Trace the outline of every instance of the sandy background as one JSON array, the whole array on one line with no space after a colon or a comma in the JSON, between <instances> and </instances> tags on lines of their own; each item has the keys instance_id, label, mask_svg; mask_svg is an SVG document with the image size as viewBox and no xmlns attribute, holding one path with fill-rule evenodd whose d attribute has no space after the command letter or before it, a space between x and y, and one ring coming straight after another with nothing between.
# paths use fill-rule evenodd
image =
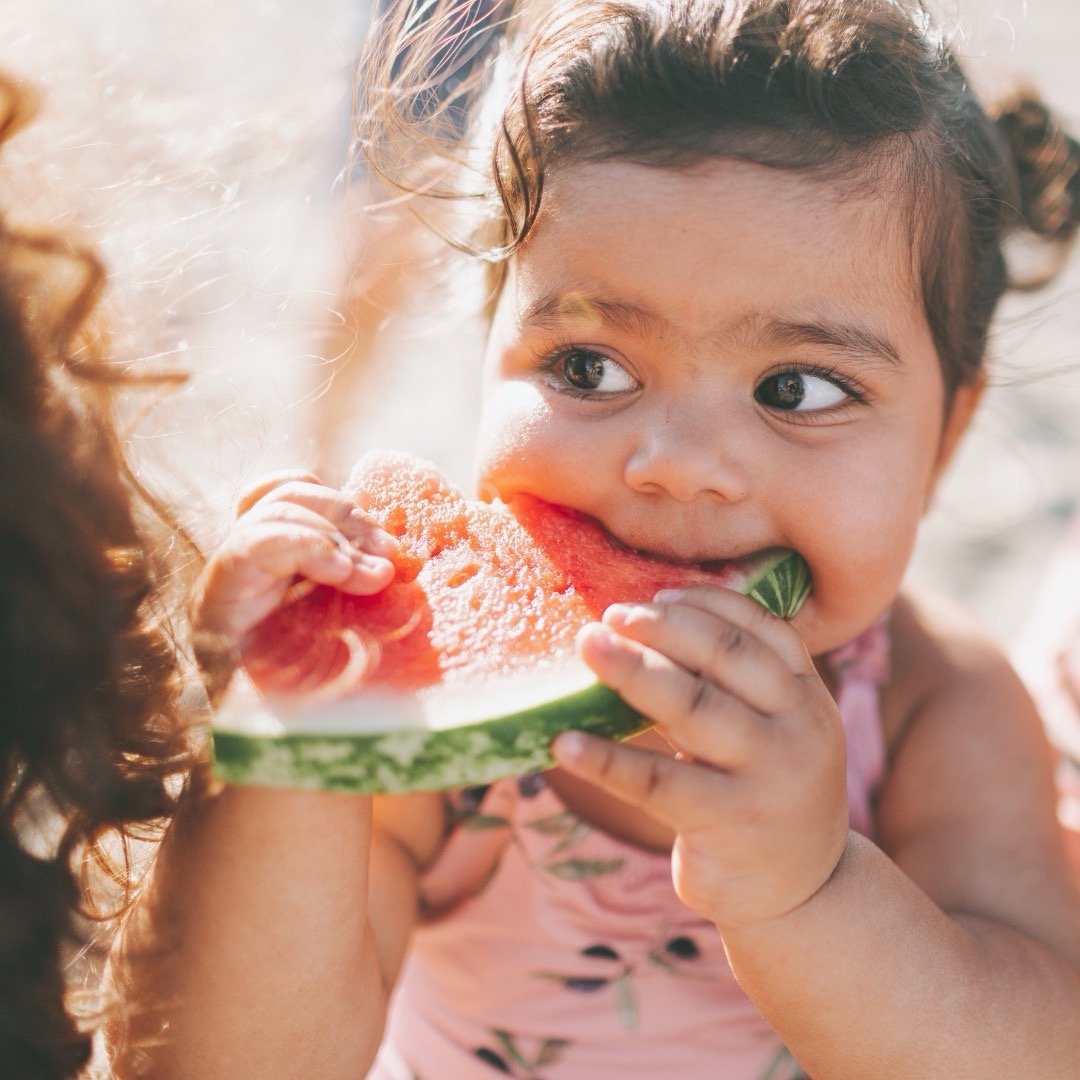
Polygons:
<instances>
[{"instance_id":1,"label":"sandy background","mask_svg":"<svg viewBox=\"0 0 1080 1080\"><path fill-rule=\"evenodd\" d=\"M186 367L196 376L183 395L154 405L136 433L147 474L183 502L186 517L200 535L211 540L239 486L273 467L308 464L314 459L309 403L326 388L325 328L331 323L347 250L339 216L350 66L363 21L362 6L335 0L5 0L0 13L0 65L41 87L45 110L39 127L20 139L3 178L22 214L47 214L80 226L103 249L115 280L109 307L127 352ZM1015 639L1062 527L1080 500L1080 254L1055 286L1033 297L1009 299L994 344L994 388L929 517L911 575L942 587L971 607L1007 642ZM466 484L475 410L472 380L478 342L475 328L464 316L393 320L370 376L357 395L354 420L335 443L339 469L369 445L397 445L433 458ZM1032 80L1080 132L1080 6L1073 0L968 0L939 5L978 84L993 87L1015 78Z\"/></svg>"}]
</instances>

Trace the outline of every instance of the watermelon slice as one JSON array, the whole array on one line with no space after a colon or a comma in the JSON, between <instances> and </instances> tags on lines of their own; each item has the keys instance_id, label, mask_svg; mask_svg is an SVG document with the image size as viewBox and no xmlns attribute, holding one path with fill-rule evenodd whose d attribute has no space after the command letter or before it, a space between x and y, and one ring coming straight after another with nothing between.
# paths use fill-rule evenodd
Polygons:
<instances>
[{"instance_id":1,"label":"watermelon slice","mask_svg":"<svg viewBox=\"0 0 1080 1080\"><path fill-rule=\"evenodd\" d=\"M648 601L661 588L717 583L750 595L781 617L793 617L810 591L809 571L798 554L778 549L726 564L681 565L629 550L583 514L521 495L506 503L469 501L431 465L402 453L378 451L362 458L345 489L402 545L393 582L378 595L363 597L300 580L278 610L255 628L243 650L243 667L214 723L215 772L228 782L360 792L434 790L475 784L550 767L549 745L557 733L572 727L620 739L649 726L575 656L577 630L615 601Z\"/></svg>"}]
</instances>

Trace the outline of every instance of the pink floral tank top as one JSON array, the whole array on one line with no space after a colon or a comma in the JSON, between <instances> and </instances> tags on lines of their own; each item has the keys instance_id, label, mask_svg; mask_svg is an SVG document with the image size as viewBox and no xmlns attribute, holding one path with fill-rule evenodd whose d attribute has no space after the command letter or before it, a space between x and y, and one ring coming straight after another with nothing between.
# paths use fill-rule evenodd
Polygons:
<instances>
[{"instance_id":1,"label":"pink floral tank top","mask_svg":"<svg viewBox=\"0 0 1080 1080\"><path fill-rule=\"evenodd\" d=\"M538 774L454 793L450 805L455 824L443 850L421 885L426 918L417 929L392 1005L386 1038L369 1080L584 1080L636 1077L647 1080L795 1080L805 1074L734 980L717 929L685 906L673 891L670 856L640 850L587 825L564 806ZM847 733L849 814L853 828L870 835L873 795L884 771L885 753L878 699L888 668L888 634L884 619L828 659L837 679L837 700Z\"/></svg>"}]
</instances>

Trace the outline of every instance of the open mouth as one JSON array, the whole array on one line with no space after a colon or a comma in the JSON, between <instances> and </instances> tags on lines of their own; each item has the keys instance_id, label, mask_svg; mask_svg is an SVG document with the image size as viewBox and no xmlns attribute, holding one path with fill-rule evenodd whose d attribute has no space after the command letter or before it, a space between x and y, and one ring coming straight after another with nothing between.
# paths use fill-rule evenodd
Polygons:
<instances>
[{"instance_id":1,"label":"open mouth","mask_svg":"<svg viewBox=\"0 0 1080 1080\"><path fill-rule=\"evenodd\" d=\"M786 619L795 617L811 590L811 577L805 561L794 551L780 546L772 545L727 558L684 559L627 544L597 522L589 519L592 527L601 529L608 543L625 554L627 560L636 563L638 573L654 582L660 588L682 588L703 585L729 588L755 599L774 614Z\"/></svg>"},{"instance_id":2,"label":"open mouth","mask_svg":"<svg viewBox=\"0 0 1080 1080\"><path fill-rule=\"evenodd\" d=\"M591 514L521 493L512 497L507 507L541 547L550 550L572 586L598 603L600 609L617 600L649 599L659 591L704 586L726 587L758 599L770 610L786 618L793 616L810 591L810 571L799 554L778 545L767 545L720 558L708 553L702 558L690 557L650 538L646 544L628 542ZM602 560L603 574L597 578L597 540L618 557ZM569 539L579 532L596 540L578 545ZM758 596L759 588L777 592L775 597Z\"/></svg>"},{"instance_id":3,"label":"open mouth","mask_svg":"<svg viewBox=\"0 0 1080 1080\"><path fill-rule=\"evenodd\" d=\"M729 573L732 569L745 569L764 561L770 561L774 559L786 550L777 546L758 549L748 554L726 559L712 559L689 563L708 573L719 574Z\"/></svg>"},{"instance_id":4,"label":"open mouth","mask_svg":"<svg viewBox=\"0 0 1080 1080\"><path fill-rule=\"evenodd\" d=\"M613 547L620 549L638 558L649 560L658 564L684 568L695 568L710 574L724 576L729 575L734 571L748 570L763 562L773 561L787 549L774 545L754 549L741 554L724 557L708 557L704 558L686 557L648 547L641 547L628 543L612 532L599 520L578 512L566 511L587 520L606 535Z\"/></svg>"}]
</instances>

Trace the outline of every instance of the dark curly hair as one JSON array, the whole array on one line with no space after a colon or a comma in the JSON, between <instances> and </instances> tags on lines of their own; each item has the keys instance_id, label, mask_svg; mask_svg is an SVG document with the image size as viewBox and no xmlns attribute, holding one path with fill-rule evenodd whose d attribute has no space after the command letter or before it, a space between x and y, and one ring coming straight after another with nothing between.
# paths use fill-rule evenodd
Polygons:
<instances>
[{"instance_id":1,"label":"dark curly hair","mask_svg":"<svg viewBox=\"0 0 1080 1080\"><path fill-rule=\"evenodd\" d=\"M172 810L190 756L179 707L182 676L170 631L165 572L153 553L152 530L168 526L134 480L115 429L114 400L118 385L177 380L174 375L134 375L106 359L89 323L105 279L97 258L65 236L13 228L0 216L0 866L0 1076L6 1080L49 1080L77 1075L91 1056L93 1016L80 1018L65 987L65 970L88 935L87 920L106 920L124 910L134 890L130 841L151 837ZM0 76L0 146L28 119L34 109L26 91Z\"/></svg>"},{"instance_id":2,"label":"dark curly hair","mask_svg":"<svg viewBox=\"0 0 1080 1080\"><path fill-rule=\"evenodd\" d=\"M568 164L614 159L679 170L712 158L731 158L784 170L802 170L881 193L905 213L925 309L948 391L980 378L992 316L1005 289L1043 283L1010 281L1003 246L1009 235L1027 230L1063 250L1080 227L1080 150L1033 92L1026 90L988 112L975 97L966 75L919 0L545 0L520 3L499 37L475 0L398 0L374 27L364 64L358 143L376 170L406 191L432 199L470 197L491 208L467 246L492 263L496 292L504 263L527 239L539 215L546 178ZM490 116L478 108L471 137L447 143L443 110L493 100ZM472 69L449 103L432 88L465 61ZM479 64L475 53L498 42L502 52ZM466 190L479 172L481 190Z\"/></svg>"}]
</instances>

